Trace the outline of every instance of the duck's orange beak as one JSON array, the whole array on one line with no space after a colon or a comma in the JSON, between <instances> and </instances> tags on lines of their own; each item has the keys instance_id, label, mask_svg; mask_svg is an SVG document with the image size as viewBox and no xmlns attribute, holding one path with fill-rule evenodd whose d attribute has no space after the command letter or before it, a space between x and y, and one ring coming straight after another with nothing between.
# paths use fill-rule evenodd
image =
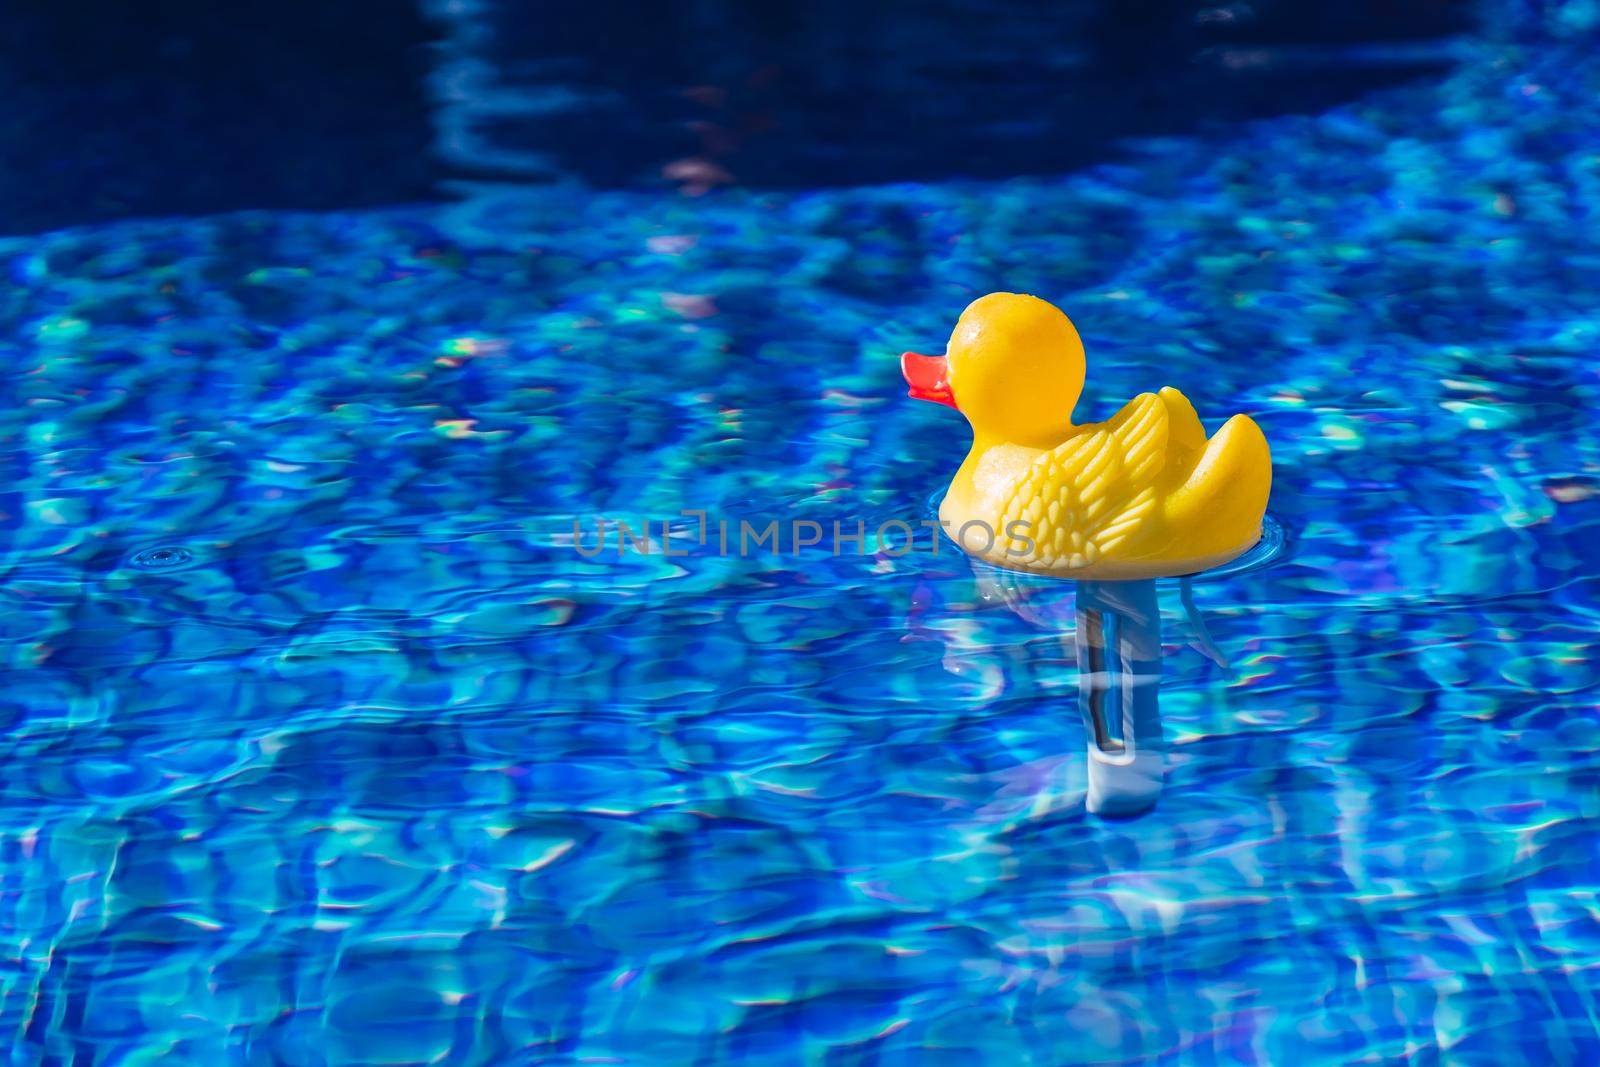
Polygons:
<instances>
[{"instance_id":1,"label":"duck's orange beak","mask_svg":"<svg viewBox=\"0 0 1600 1067\"><path fill-rule=\"evenodd\" d=\"M908 396L943 404L959 410L948 380L948 366L946 357L925 355L906 351L901 358L901 370L909 387Z\"/></svg>"}]
</instances>

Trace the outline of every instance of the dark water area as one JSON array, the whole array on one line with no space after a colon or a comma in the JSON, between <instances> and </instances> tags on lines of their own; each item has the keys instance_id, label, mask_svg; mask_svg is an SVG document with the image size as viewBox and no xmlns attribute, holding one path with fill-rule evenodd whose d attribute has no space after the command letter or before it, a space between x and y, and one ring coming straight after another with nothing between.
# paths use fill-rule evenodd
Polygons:
<instances>
[{"instance_id":1,"label":"dark water area","mask_svg":"<svg viewBox=\"0 0 1600 1067\"><path fill-rule=\"evenodd\" d=\"M513 0L479 3L292 0L242 9L190 0L155 3L19 4L0 9L0 161L0 232L30 232L128 216L203 214L243 208L351 208L442 199L452 179L702 189L726 185L779 188L1057 173L1111 157L1127 137L1184 133L1278 113L1313 112L1387 84L1437 76L1454 62L1451 40L1474 25L1470 5L1439 0L1311 6L1271 0L1221 5L1172 0L1119 3L738 3L662 4Z\"/></svg>"},{"instance_id":2,"label":"dark water area","mask_svg":"<svg viewBox=\"0 0 1600 1067\"><path fill-rule=\"evenodd\" d=\"M790 0L764 4L660 5L646 11L633 4L554 5L511 0L484 16L493 29L488 57L501 59L515 86L535 96L561 89L574 93L573 105L537 115L511 114L492 134L499 141L544 152L556 169L605 185L632 184L680 156L673 176L688 184L731 182L782 188L1054 173L1106 158L1125 137L1186 132L1252 117L1321 109L1378 87L1443 71L1452 60L1446 40L1469 26L1467 5L1424 0L1389 4L1315 5L1275 2L1223 5L1180 0L1143 0L1133 3L861 3ZM596 129L612 132L614 143L596 152ZM524 69L513 60L534 56L540 61Z\"/></svg>"},{"instance_id":3,"label":"dark water area","mask_svg":"<svg viewBox=\"0 0 1600 1067\"><path fill-rule=\"evenodd\" d=\"M130 5L112 1L81 4L30 2L0 6L0 232L31 232L128 216L195 215L244 208L330 209L422 200L434 196L440 169L433 155L425 84L429 27L409 4L366 0L235 5L182 0Z\"/></svg>"}]
</instances>

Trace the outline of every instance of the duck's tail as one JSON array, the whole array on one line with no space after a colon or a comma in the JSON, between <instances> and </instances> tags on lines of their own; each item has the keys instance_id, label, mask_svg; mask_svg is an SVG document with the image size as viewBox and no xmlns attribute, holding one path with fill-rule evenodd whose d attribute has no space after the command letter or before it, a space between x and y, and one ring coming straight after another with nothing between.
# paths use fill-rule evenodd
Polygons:
<instances>
[{"instance_id":1,"label":"duck's tail","mask_svg":"<svg viewBox=\"0 0 1600 1067\"><path fill-rule=\"evenodd\" d=\"M1244 550L1258 538L1270 490L1272 475L1270 448L1260 428L1249 416L1235 415L1208 441L1195 467L1169 501L1167 515L1174 529L1183 531L1185 553L1200 557Z\"/></svg>"}]
</instances>

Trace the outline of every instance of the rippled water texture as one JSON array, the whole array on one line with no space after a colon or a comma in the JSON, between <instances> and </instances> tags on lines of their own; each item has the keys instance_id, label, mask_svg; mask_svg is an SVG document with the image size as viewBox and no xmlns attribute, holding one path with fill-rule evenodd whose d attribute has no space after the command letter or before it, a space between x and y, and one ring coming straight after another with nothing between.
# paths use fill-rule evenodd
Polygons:
<instances>
[{"instance_id":1,"label":"rippled water texture","mask_svg":"<svg viewBox=\"0 0 1600 1067\"><path fill-rule=\"evenodd\" d=\"M1314 119L1281 119L1216 140L1146 143L1125 163L1062 179L703 198L548 191L448 208L131 223L0 242L0 334L10 366L0 424L4 689L0 693L0 1040L17 1064L798 1063L861 1065L1133 1063L1593 1063L1600 1055L1597 577L1600 573L1600 262L1599 71L1592 52L1509 48L1470 60L1447 83L1395 91ZM1163 707L1170 748L1166 796L1147 816L1116 823L1086 816L1069 596L1058 586L1006 596L947 545L899 554L870 537L885 519L919 520L966 444L955 414L903 399L895 354L939 345L965 302L990 289L1030 290L1065 305L1090 346L1089 418L1163 383L1183 387L1213 428L1235 410L1254 414L1275 445L1275 512L1293 538L1282 559L1194 587L1231 673L1202 656L1170 590ZM867 523L868 544L738 558L695 543L683 507L730 519ZM574 552L572 525L601 515L678 524L681 556Z\"/></svg>"}]
</instances>

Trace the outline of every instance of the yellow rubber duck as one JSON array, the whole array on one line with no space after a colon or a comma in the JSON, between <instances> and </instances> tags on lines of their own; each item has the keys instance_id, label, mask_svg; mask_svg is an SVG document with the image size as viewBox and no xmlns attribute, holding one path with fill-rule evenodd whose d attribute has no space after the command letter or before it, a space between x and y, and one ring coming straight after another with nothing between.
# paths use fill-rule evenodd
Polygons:
<instances>
[{"instance_id":1,"label":"yellow rubber duck","mask_svg":"<svg viewBox=\"0 0 1600 1067\"><path fill-rule=\"evenodd\" d=\"M1245 415L1234 415L1209 441L1192 404L1174 388L1138 395L1105 424L1072 425L1071 414L1083 388L1085 364L1082 342L1069 317L1048 302L1029 295L996 292L973 301L959 317L944 358L906 352L901 361L910 396L946 404L965 414L973 429L973 446L946 492L939 515L947 533L969 553L1002 566L1074 579L1129 580L1194 573L1238 557L1257 542L1272 480L1270 449L1257 424Z\"/></svg>"}]
</instances>

